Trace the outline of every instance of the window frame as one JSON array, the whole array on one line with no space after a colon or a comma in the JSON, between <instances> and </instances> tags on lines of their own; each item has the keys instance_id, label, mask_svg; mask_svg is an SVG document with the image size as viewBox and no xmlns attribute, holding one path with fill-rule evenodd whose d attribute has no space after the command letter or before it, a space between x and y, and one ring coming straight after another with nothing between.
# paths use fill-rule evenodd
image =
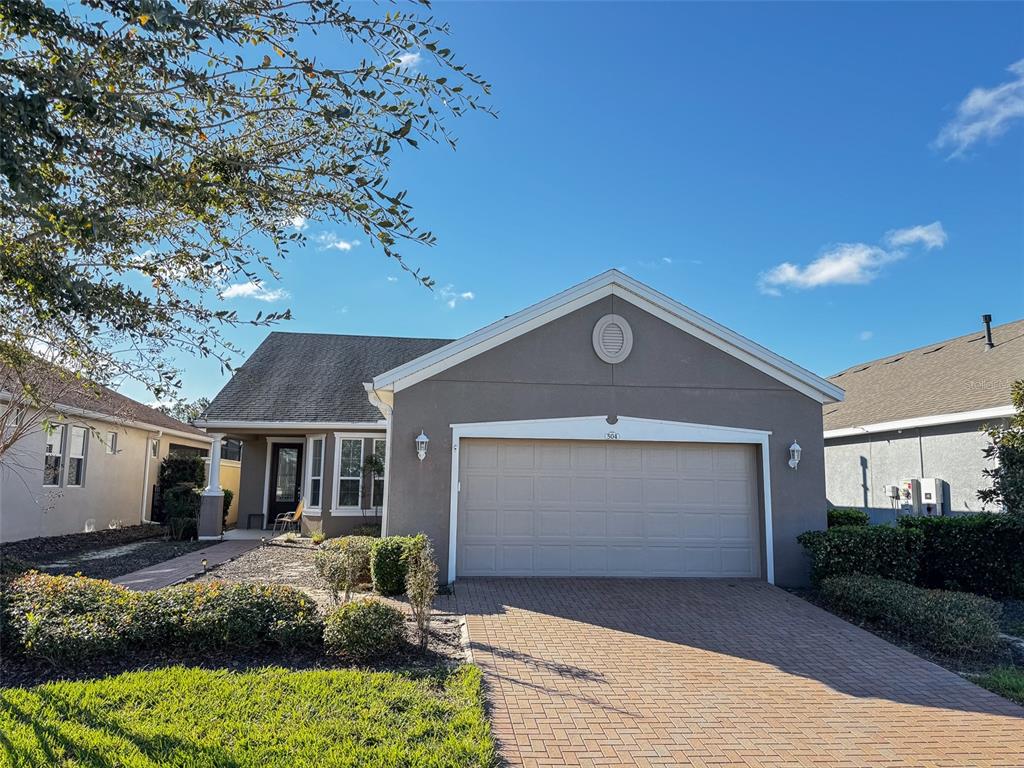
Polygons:
<instances>
[{"instance_id":1,"label":"window frame","mask_svg":"<svg viewBox=\"0 0 1024 768\"><path fill-rule=\"evenodd\" d=\"M107 436L107 442L105 446L105 453L108 455L116 455L117 451L118 435L117 431L108 431Z\"/></svg>"},{"instance_id":2,"label":"window frame","mask_svg":"<svg viewBox=\"0 0 1024 768\"><path fill-rule=\"evenodd\" d=\"M159 458L160 448L160 438L150 438L150 457L154 459Z\"/></svg>"},{"instance_id":3,"label":"window frame","mask_svg":"<svg viewBox=\"0 0 1024 768\"><path fill-rule=\"evenodd\" d=\"M334 451L331 498L332 503L331 516L360 516L364 515L363 506L364 474L363 469L366 453L366 439L381 438L383 433L379 432L356 433L334 432ZM343 479L340 475L341 465L341 449L343 440L358 440L360 445L359 473L358 478L354 476L347 476ZM353 506L343 506L339 505L341 483L342 479L350 480L355 479L359 480L358 503Z\"/></svg>"},{"instance_id":4,"label":"window frame","mask_svg":"<svg viewBox=\"0 0 1024 768\"><path fill-rule=\"evenodd\" d=\"M67 438L67 433L66 424L53 424L53 433L47 433L44 429L44 449L43 480L42 487L47 488L58 488L62 486L65 466L64 457L65 442ZM46 483L46 459L54 455L57 459L57 479L55 484ZM56 452L52 452L48 449L50 438L58 433L58 429L60 437L54 442Z\"/></svg>"},{"instance_id":5,"label":"window frame","mask_svg":"<svg viewBox=\"0 0 1024 768\"><path fill-rule=\"evenodd\" d=\"M320 516L323 507L324 485L324 472L326 448L326 434L307 435L306 448L307 459L306 464L303 496L304 506L304 512L314 517ZM314 478L320 481L319 498L314 506L309 500L309 496ZM319 467L314 467L315 452L313 446L316 441L320 441L321 445Z\"/></svg>"},{"instance_id":6,"label":"window frame","mask_svg":"<svg viewBox=\"0 0 1024 768\"><path fill-rule=\"evenodd\" d=\"M66 443L64 477L65 475L65 487L72 488L84 488L86 478L87 460L90 432L89 427L71 425ZM72 455L72 447L74 443L76 430L80 431L82 436L81 455ZM70 470L73 461L80 461L80 467L77 473L77 482L72 483Z\"/></svg>"},{"instance_id":7,"label":"window frame","mask_svg":"<svg viewBox=\"0 0 1024 768\"><path fill-rule=\"evenodd\" d=\"M383 509L385 475L387 471L387 437L376 437L372 439L372 446L371 453L377 456L377 447L378 443L384 444L380 456L385 466L384 472L379 475L371 474L370 483L371 483L370 494L370 508L376 510L378 507ZM376 504L374 497L378 478L381 483L380 504Z\"/></svg>"}]
</instances>

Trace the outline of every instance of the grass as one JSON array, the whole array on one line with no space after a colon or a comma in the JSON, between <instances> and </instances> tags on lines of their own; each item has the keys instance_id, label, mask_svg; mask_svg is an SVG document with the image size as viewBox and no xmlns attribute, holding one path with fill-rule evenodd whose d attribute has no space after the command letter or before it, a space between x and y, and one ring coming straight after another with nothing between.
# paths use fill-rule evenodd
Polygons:
<instances>
[{"instance_id":1,"label":"grass","mask_svg":"<svg viewBox=\"0 0 1024 768\"><path fill-rule=\"evenodd\" d=\"M975 683L1013 701L1024 705L1024 669L1017 667L1006 666L998 667L983 675L972 679Z\"/></svg>"},{"instance_id":2,"label":"grass","mask_svg":"<svg viewBox=\"0 0 1024 768\"><path fill-rule=\"evenodd\" d=\"M495 765L495 750L483 706L481 673L468 665L453 671L418 677L396 673L343 670L291 671L275 667L247 673L179 667L131 673L87 682L56 682L35 687L0 690L0 766L97 766L207 768L263 768L321 766L438 767L469 768Z\"/></svg>"}]
</instances>

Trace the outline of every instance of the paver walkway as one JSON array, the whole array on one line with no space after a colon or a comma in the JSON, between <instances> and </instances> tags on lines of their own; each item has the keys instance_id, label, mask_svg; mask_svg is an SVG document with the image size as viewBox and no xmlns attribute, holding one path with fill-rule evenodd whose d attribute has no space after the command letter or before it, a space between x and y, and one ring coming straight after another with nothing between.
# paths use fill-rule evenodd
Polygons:
<instances>
[{"instance_id":1,"label":"paver walkway","mask_svg":"<svg viewBox=\"0 0 1024 768\"><path fill-rule=\"evenodd\" d=\"M202 561L206 559L208 568L227 562L259 546L262 542L255 540L231 540L212 544L211 546L171 559L159 564L114 578L110 581L140 591L146 591L180 583L204 572Z\"/></svg>"},{"instance_id":2,"label":"paver walkway","mask_svg":"<svg viewBox=\"0 0 1024 768\"><path fill-rule=\"evenodd\" d=\"M1024 766L1024 709L775 587L755 581L480 579L459 581L446 607L466 614L473 656L485 673L495 733L508 764L515 766L723 766L824 766L848 768L923 766Z\"/></svg>"}]
</instances>

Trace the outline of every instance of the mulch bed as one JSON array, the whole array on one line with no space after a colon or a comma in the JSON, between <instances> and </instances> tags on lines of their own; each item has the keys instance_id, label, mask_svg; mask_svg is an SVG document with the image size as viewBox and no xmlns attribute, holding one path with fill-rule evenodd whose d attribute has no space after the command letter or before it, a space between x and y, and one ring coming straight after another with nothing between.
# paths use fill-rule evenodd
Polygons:
<instances>
[{"instance_id":1,"label":"mulch bed","mask_svg":"<svg viewBox=\"0 0 1024 768\"><path fill-rule=\"evenodd\" d=\"M0 544L0 557L11 557L31 563L79 552L119 546L147 539L162 538L167 535L167 528L157 525L137 525L113 529L108 529L49 537L39 537Z\"/></svg>"}]
</instances>

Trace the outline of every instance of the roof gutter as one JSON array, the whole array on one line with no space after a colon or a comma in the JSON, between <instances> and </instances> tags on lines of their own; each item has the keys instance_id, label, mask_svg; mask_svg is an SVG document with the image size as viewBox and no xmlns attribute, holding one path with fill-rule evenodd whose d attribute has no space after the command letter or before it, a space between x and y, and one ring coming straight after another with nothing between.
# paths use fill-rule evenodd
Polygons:
<instances>
[{"instance_id":1,"label":"roof gutter","mask_svg":"<svg viewBox=\"0 0 1024 768\"><path fill-rule=\"evenodd\" d=\"M382 419L375 422L337 422L257 421L233 420L197 420L193 422L196 427L211 431L217 431L237 429L290 429L299 431L308 430L333 430L362 429L385 426L386 421Z\"/></svg>"},{"instance_id":2,"label":"roof gutter","mask_svg":"<svg viewBox=\"0 0 1024 768\"><path fill-rule=\"evenodd\" d=\"M1011 417L1015 411L1012 405L976 410L925 416L842 428L824 431L824 440L869 434L899 431L908 429Z\"/></svg>"}]
</instances>

